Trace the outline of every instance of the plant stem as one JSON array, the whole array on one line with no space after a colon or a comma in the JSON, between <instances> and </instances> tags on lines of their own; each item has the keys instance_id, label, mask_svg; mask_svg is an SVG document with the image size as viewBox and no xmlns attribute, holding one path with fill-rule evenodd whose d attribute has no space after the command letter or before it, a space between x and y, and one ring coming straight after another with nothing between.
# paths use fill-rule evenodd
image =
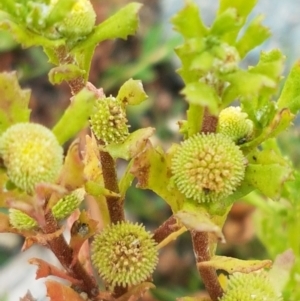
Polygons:
<instances>
[{"instance_id":1,"label":"plant stem","mask_svg":"<svg viewBox=\"0 0 300 301\"><path fill-rule=\"evenodd\" d=\"M100 159L102 167L103 173L103 177L106 190L107 189L114 192L119 193L119 189L118 184L116 171L115 162L108 152L104 152L100 151ZM112 196L107 196L106 198L108 209L110 216L111 223L115 223L126 220L125 219L123 205L125 200Z\"/></svg>"},{"instance_id":2,"label":"plant stem","mask_svg":"<svg viewBox=\"0 0 300 301\"><path fill-rule=\"evenodd\" d=\"M156 229L154 233L153 238L158 244L168 237L168 236L174 232L179 230L181 227L181 226L177 224L177 222L176 218L173 215L167 219L160 227Z\"/></svg>"},{"instance_id":3,"label":"plant stem","mask_svg":"<svg viewBox=\"0 0 300 301\"><path fill-rule=\"evenodd\" d=\"M217 274L214 268L208 267L198 266L198 270L203 281L207 291L211 297L212 301L217 301L223 295L223 291L219 283L218 279ZM195 256L197 263L210 260L211 256L210 251L210 245L211 243L209 237L209 233L205 232L201 232L191 231L193 245Z\"/></svg>"},{"instance_id":4,"label":"plant stem","mask_svg":"<svg viewBox=\"0 0 300 301\"><path fill-rule=\"evenodd\" d=\"M204 111L203 123L202 124L201 132L206 133L212 133L216 132L217 125L218 121L218 117L210 114L207 108L207 106Z\"/></svg>"},{"instance_id":5,"label":"plant stem","mask_svg":"<svg viewBox=\"0 0 300 301\"><path fill-rule=\"evenodd\" d=\"M77 261L72 265L73 261L73 251L67 243L65 239L61 233L60 235L49 241L48 242L49 247L56 256L62 265L66 270L72 277L82 281L82 285L81 289L88 294L89 298L96 301L96 297L99 293L98 286L93 276L89 275L80 263L81 262ZM54 233L59 230L59 227L50 210L45 216L46 222L42 229L45 234Z\"/></svg>"}]
</instances>

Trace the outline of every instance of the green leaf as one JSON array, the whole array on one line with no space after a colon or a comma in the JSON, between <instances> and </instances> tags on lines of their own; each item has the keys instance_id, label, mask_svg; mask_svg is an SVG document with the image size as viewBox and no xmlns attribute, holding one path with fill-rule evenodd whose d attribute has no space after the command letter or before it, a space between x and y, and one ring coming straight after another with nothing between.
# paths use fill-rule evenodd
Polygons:
<instances>
[{"instance_id":1,"label":"green leaf","mask_svg":"<svg viewBox=\"0 0 300 301\"><path fill-rule=\"evenodd\" d=\"M123 8L103 22L94 28L93 32L89 35L87 37L84 41L80 42L73 48L72 52L75 53L79 50L83 50L92 46L94 46L105 40L119 38L126 39L129 35L133 35L136 31L138 26L138 18L137 14L143 4L132 2Z\"/></svg>"},{"instance_id":2,"label":"green leaf","mask_svg":"<svg viewBox=\"0 0 300 301\"><path fill-rule=\"evenodd\" d=\"M56 136L60 144L64 143L77 134L87 123L88 119L92 112L97 95L85 88L73 97L71 103L61 118L58 122L53 128L53 132Z\"/></svg>"},{"instance_id":3,"label":"green leaf","mask_svg":"<svg viewBox=\"0 0 300 301\"><path fill-rule=\"evenodd\" d=\"M220 3L219 9L217 13L218 16L229 8L235 8L237 11L239 16L245 18L246 18L251 11L253 9L257 2L257 0L250 0L246 1L242 0L221 0Z\"/></svg>"},{"instance_id":4,"label":"green leaf","mask_svg":"<svg viewBox=\"0 0 300 301\"><path fill-rule=\"evenodd\" d=\"M249 273L265 268L270 268L272 264L272 260L242 260L235 258L224 256L215 256L210 259L212 260L197 263L197 266L206 267L212 267L217 270L221 270L225 271L230 274L232 274L236 272L245 273Z\"/></svg>"},{"instance_id":5,"label":"green leaf","mask_svg":"<svg viewBox=\"0 0 300 301\"><path fill-rule=\"evenodd\" d=\"M185 7L174 16L171 21L174 26L174 30L175 30L180 33L183 37L187 39L195 37L200 37L205 36L208 30L207 29L203 23L200 17L199 9L196 3L193 2L189 0L186 3Z\"/></svg>"},{"instance_id":6,"label":"green leaf","mask_svg":"<svg viewBox=\"0 0 300 301\"><path fill-rule=\"evenodd\" d=\"M239 53L241 58L244 58L248 52L261 44L271 36L271 33L269 29L261 24L263 17L261 14L253 19L242 36L238 41L236 44L236 47Z\"/></svg>"},{"instance_id":7,"label":"green leaf","mask_svg":"<svg viewBox=\"0 0 300 301\"><path fill-rule=\"evenodd\" d=\"M228 32L239 29L242 25L242 21L243 21L240 17L235 8L229 8L223 12L219 15L216 18L214 22L211 27L210 34L218 36L221 36L228 33Z\"/></svg>"},{"instance_id":8,"label":"green leaf","mask_svg":"<svg viewBox=\"0 0 300 301\"><path fill-rule=\"evenodd\" d=\"M56 2L51 11L49 15L46 20L47 27L49 27L53 25L55 25L55 23L62 21L69 13L74 5L77 1L78 0L60 0Z\"/></svg>"},{"instance_id":9,"label":"green leaf","mask_svg":"<svg viewBox=\"0 0 300 301\"><path fill-rule=\"evenodd\" d=\"M30 96L30 90L22 90L19 85L16 73L8 73L0 73L0 93L1 97L0 106L0 134L10 126L16 123L25 122L29 122L30 110L28 107Z\"/></svg>"},{"instance_id":10,"label":"green leaf","mask_svg":"<svg viewBox=\"0 0 300 301\"><path fill-rule=\"evenodd\" d=\"M239 97L249 98L255 96L257 97L262 91L262 90L266 88L271 89L275 89L277 86L275 81L269 77L261 74L256 74L248 72L243 70L239 70L239 71L222 76L227 81L231 84L226 89L223 96L223 105L226 106Z\"/></svg>"},{"instance_id":11,"label":"green leaf","mask_svg":"<svg viewBox=\"0 0 300 301\"><path fill-rule=\"evenodd\" d=\"M221 103L220 99L215 90L215 89L204 83L197 81L199 82L188 83L184 89L183 88L182 92L186 97L187 101L191 104L201 106L206 106L212 114L217 114L219 105Z\"/></svg>"},{"instance_id":12,"label":"green leaf","mask_svg":"<svg viewBox=\"0 0 300 301\"><path fill-rule=\"evenodd\" d=\"M300 108L300 61L297 61L291 70L286 80L281 94L278 101L278 108L282 109L283 108L289 108L292 113L296 114Z\"/></svg>"},{"instance_id":13,"label":"green leaf","mask_svg":"<svg viewBox=\"0 0 300 301\"><path fill-rule=\"evenodd\" d=\"M251 185L262 192L266 196L275 199L279 197L284 183L289 180L291 180L293 170L289 164L280 156L275 153L272 149L268 149L260 152L256 152L252 153L249 157L253 163L248 164L245 175L245 180Z\"/></svg>"},{"instance_id":14,"label":"green leaf","mask_svg":"<svg viewBox=\"0 0 300 301\"><path fill-rule=\"evenodd\" d=\"M257 65L249 69L249 73L253 73L260 74L267 76L277 82L281 79L281 75L283 71L284 67L285 57L278 48L267 52L263 51L260 53L260 57L259 61Z\"/></svg>"},{"instance_id":15,"label":"green leaf","mask_svg":"<svg viewBox=\"0 0 300 301\"><path fill-rule=\"evenodd\" d=\"M120 101L125 105L127 104L130 105L135 105L139 104L145 100L148 98L146 97L148 97L143 88L142 81L138 80L129 79L123 84L119 90L118 94L116 98Z\"/></svg>"},{"instance_id":16,"label":"green leaf","mask_svg":"<svg viewBox=\"0 0 300 301\"><path fill-rule=\"evenodd\" d=\"M144 151L136 156L133 160L132 166L130 172L136 177L138 181L137 186L142 189L149 189L153 191L167 202L171 208L173 212L177 212L181 208L184 198L184 196L178 191L176 187L170 187L170 182L171 174L170 167L171 161L170 163L171 158L170 154L165 154L161 149L157 148L156 149L149 145L149 147Z\"/></svg>"},{"instance_id":17,"label":"green leaf","mask_svg":"<svg viewBox=\"0 0 300 301\"><path fill-rule=\"evenodd\" d=\"M245 22L248 15L256 4L257 0L251 0L247 1L241 0L221 0L220 3L219 9L217 13L217 16L219 16L227 10L231 8L235 8L239 17L239 27L235 30L229 32L224 35L222 39L230 44L234 43L238 35L240 29L241 29Z\"/></svg>"},{"instance_id":18,"label":"green leaf","mask_svg":"<svg viewBox=\"0 0 300 301\"><path fill-rule=\"evenodd\" d=\"M225 242L225 239L221 229L218 225L213 222L208 213L204 209L197 206L191 206L190 203L187 207L185 203L182 209L175 214L174 216L180 220L181 222L187 229L199 232L208 232L212 234L218 241Z\"/></svg>"},{"instance_id":19,"label":"green leaf","mask_svg":"<svg viewBox=\"0 0 300 301\"><path fill-rule=\"evenodd\" d=\"M156 129L149 127L147 128L143 128L136 131L130 134L122 144L114 144L112 143L102 147L103 151L107 151L114 158L122 158L126 160L128 160L132 158L138 154L143 151L149 142L149 137L151 137Z\"/></svg>"},{"instance_id":20,"label":"green leaf","mask_svg":"<svg viewBox=\"0 0 300 301\"><path fill-rule=\"evenodd\" d=\"M57 67L52 68L48 74L49 80L53 85L62 83L64 81L69 81L79 77L83 77L86 73L85 71L81 69L77 66L73 64L65 64Z\"/></svg>"},{"instance_id":21,"label":"green leaf","mask_svg":"<svg viewBox=\"0 0 300 301\"><path fill-rule=\"evenodd\" d=\"M63 39L51 40L49 39L24 28L16 24L12 21L8 19L7 19L3 21L0 21L0 29L2 29L11 33L16 41L20 43L23 47L28 48L32 46L41 46L54 49L59 47L60 46L65 44L65 41Z\"/></svg>"},{"instance_id":22,"label":"green leaf","mask_svg":"<svg viewBox=\"0 0 300 301\"><path fill-rule=\"evenodd\" d=\"M259 145L263 142L270 138L275 137L280 133L288 128L291 124L295 116L288 110L290 109L283 109L279 111L278 111L269 124L265 126L259 136L245 144L241 145L241 147L244 152L248 152L253 149Z\"/></svg>"}]
</instances>

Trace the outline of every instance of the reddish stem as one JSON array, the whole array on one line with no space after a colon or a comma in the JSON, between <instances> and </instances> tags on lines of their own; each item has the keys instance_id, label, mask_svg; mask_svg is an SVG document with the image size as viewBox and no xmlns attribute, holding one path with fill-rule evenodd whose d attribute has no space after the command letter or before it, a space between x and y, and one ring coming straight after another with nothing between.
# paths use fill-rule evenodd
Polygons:
<instances>
[{"instance_id":1,"label":"reddish stem","mask_svg":"<svg viewBox=\"0 0 300 301\"><path fill-rule=\"evenodd\" d=\"M159 243L169 236L171 234L176 231L177 231L181 228L177 223L176 219L173 215L167 219L160 227L156 229L154 233L153 238L157 243Z\"/></svg>"},{"instance_id":2,"label":"reddish stem","mask_svg":"<svg viewBox=\"0 0 300 301\"><path fill-rule=\"evenodd\" d=\"M96 301L96 297L99 293L98 286L93 276L89 275L80 263L81 262L77 261L72 266L73 260L73 251L67 243L65 239L61 233L59 236L49 241L48 242L49 247L56 256L62 265L71 276L76 279L82 281L81 289L88 294L89 298ZM45 234L53 233L59 230L59 227L50 210L45 216L46 221L45 225L42 229Z\"/></svg>"},{"instance_id":3,"label":"reddish stem","mask_svg":"<svg viewBox=\"0 0 300 301\"><path fill-rule=\"evenodd\" d=\"M202 279L206 289L210 296L213 301L218 301L221 296L223 295L223 291L219 283L216 271L213 267L208 267L198 266L198 270ZM209 247L211 243L209 237L209 233L205 232L201 232L191 231L193 245L195 256L197 263L210 260L211 256Z\"/></svg>"}]
</instances>

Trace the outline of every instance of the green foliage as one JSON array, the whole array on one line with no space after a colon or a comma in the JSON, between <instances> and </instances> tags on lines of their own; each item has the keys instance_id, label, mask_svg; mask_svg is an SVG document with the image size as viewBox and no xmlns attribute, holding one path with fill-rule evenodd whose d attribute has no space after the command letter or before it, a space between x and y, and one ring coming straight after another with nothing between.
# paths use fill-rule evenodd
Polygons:
<instances>
[{"instance_id":1,"label":"green foliage","mask_svg":"<svg viewBox=\"0 0 300 301\"><path fill-rule=\"evenodd\" d=\"M128 106L141 104L148 98L141 81L130 78L142 72L151 73L149 66L158 60L167 57L177 40L152 53L159 36L157 29L150 32L143 46L141 61L120 72L117 79L125 81L114 98L88 82L91 61L96 46L104 40L120 38L125 39L137 30L140 4L132 2L101 23L95 26L95 13L89 0L62 0L18 1L9 0L0 2L0 28L13 36L16 41L24 47L41 46L53 66L49 73L49 80L54 85L66 81L71 89L70 103L52 130L45 129L55 140L55 147L37 135L31 136L27 126L30 119L29 91L20 89L15 73L0 73L0 138L21 146L19 153L0 151L2 163L1 186L5 188L0 196L0 205L10 207L10 217L1 213L0 232L18 233L26 238L24 249L28 248L35 242L49 247L59 259L66 272L35 259L32 263L38 263L37 278L53 275L71 282L71 287L47 281L48 295L52 301L59 300L54 292L59 288L64 299L82 300L72 287L91 300L136 300L153 285L150 281L157 261L157 251L186 231L190 231L198 268L212 300L252 300L253 292L261 299L267 297L271 300L298 300L300 291L290 289L296 283L299 272L299 255L300 237L295 229L299 228L299 204L297 193L300 181L299 172L294 170L291 162L281 154L276 138L291 125L300 107L299 95L300 67L296 62L287 78L280 94L278 90L285 58L279 50L262 52L257 65L242 69L240 63L247 53L270 37L270 31L262 25L262 16L256 17L245 26L249 14L255 5L257 0L220 0L220 7L211 26L207 27L201 19L197 5L190 0L172 19L173 27L182 37L183 44L174 49L182 63L178 71L185 85L182 91L188 106L186 119L179 121L179 131L183 136L183 141L164 148L153 144L154 127L140 128L130 134L126 110ZM242 261L238 259L215 256L217 241L225 242L222 228L233 203L242 198L260 208L257 220L260 236L272 258L291 247L296 257L296 264L290 273L292 256L287 256L286 262L275 264L269 273L262 269L270 267L270 261ZM151 234L145 231L144 227L127 222L125 218L124 201L131 202L126 193L134 182L138 189L151 190L171 208L172 216ZM94 237L91 258L108 290L99 292L99 286L91 271L82 266L90 261L89 254L80 251L84 243L97 232L97 223L84 211L79 210L85 195L100 216L105 229ZM44 175L58 159L59 166L51 177L38 177L29 187L22 185L12 177L10 161L14 155L14 175L29 178L36 173ZM62 145L79 135L89 124L91 131L85 131L85 137L72 142L62 163ZM60 221L69 216L70 242L66 243ZM17 139L5 131L16 124L21 124ZM232 274L224 284L214 270L222 270ZM118 159L126 160L127 167L117 174ZM285 274L280 284L276 285L276 272ZM25 158L30 164L30 169L17 165ZM47 156L57 146L59 153L49 160ZM290 279L282 295L280 291L289 275ZM238 103L237 109L227 108L234 103ZM182 300L197 300L185 296Z\"/></svg>"}]
</instances>

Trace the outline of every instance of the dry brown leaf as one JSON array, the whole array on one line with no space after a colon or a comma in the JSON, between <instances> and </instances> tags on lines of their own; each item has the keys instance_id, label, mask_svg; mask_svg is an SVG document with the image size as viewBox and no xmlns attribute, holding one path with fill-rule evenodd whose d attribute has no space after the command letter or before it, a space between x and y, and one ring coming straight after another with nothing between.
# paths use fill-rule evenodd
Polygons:
<instances>
[{"instance_id":1,"label":"dry brown leaf","mask_svg":"<svg viewBox=\"0 0 300 301\"><path fill-rule=\"evenodd\" d=\"M47 282L46 280L47 295L50 299L52 301L84 301L86 300L79 295L79 294L69 287L61 283L55 281L49 280Z\"/></svg>"}]
</instances>

